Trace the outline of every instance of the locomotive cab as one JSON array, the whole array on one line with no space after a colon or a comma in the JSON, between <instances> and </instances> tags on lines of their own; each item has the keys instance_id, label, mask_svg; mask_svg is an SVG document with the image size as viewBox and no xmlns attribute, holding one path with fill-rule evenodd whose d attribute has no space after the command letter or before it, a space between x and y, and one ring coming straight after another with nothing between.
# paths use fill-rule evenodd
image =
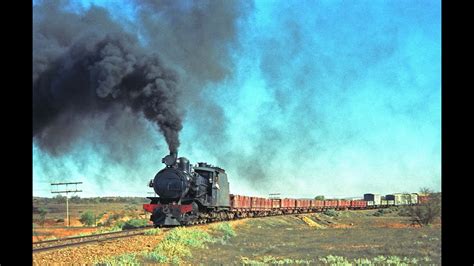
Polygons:
<instances>
[{"instance_id":1,"label":"locomotive cab","mask_svg":"<svg viewBox=\"0 0 474 266\"><path fill-rule=\"evenodd\" d=\"M197 167L194 167L194 171L204 178L208 183L207 188L206 201L209 207L222 208L226 208L230 206L229 197L229 184L226 173L222 168L214 167L204 163L199 163Z\"/></svg>"}]
</instances>

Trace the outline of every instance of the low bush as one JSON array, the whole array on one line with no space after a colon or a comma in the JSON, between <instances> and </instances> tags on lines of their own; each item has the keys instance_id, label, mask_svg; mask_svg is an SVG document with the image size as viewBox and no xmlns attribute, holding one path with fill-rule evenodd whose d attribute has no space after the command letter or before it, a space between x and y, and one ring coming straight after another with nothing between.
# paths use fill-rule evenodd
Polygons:
<instances>
[{"instance_id":1,"label":"low bush","mask_svg":"<svg viewBox=\"0 0 474 266\"><path fill-rule=\"evenodd\" d=\"M378 209L374 214L373 212L373 216L382 216L386 214L392 213L392 210L390 209Z\"/></svg>"},{"instance_id":2,"label":"low bush","mask_svg":"<svg viewBox=\"0 0 474 266\"><path fill-rule=\"evenodd\" d=\"M148 220L144 219L132 219L130 220L125 222L122 226L122 228L123 230L132 229L145 227L148 224Z\"/></svg>"},{"instance_id":3,"label":"low bush","mask_svg":"<svg viewBox=\"0 0 474 266\"><path fill-rule=\"evenodd\" d=\"M96 218L95 214L91 211L87 211L81 215L80 220L81 223L87 226L90 226L95 225Z\"/></svg>"},{"instance_id":4,"label":"low bush","mask_svg":"<svg viewBox=\"0 0 474 266\"><path fill-rule=\"evenodd\" d=\"M164 263L168 261L168 258L164 255L161 254L157 252L151 251L153 252L151 252L144 254L144 258L146 262L157 263Z\"/></svg>"},{"instance_id":5,"label":"low bush","mask_svg":"<svg viewBox=\"0 0 474 266\"><path fill-rule=\"evenodd\" d=\"M335 217L339 215L339 214L336 210L332 209L327 209L329 210L325 210L324 213L326 215L331 217Z\"/></svg>"},{"instance_id":6,"label":"low bush","mask_svg":"<svg viewBox=\"0 0 474 266\"><path fill-rule=\"evenodd\" d=\"M411 206L406 206L404 207L398 208L397 214L400 216L405 217L409 217L411 216L410 212L411 212L410 210Z\"/></svg>"},{"instance_id":7,"label":"low bush","mask_svg":"<svg viewBox=\"0 0 474 266\"><path fill-rule=\"evenodd\" d=\"M121 231L123 229L116 227L113 227L109 228L101 228L98 230L92 233L93 234L99 234L113 232Z\"/></svg>"},{"instance_id":8,"label":"low bush","mask_svg":"<svg viewBox=\"0 0 474 266\"><path fill-rule=\"evenodd\" d=\"M271 256L264 256L263 258L259 259L250 259L246 257L241 257L241 263L244 265L290 265L305 264L307 265L314 264L314 260L293 259L289 258L278 258Z\"/></svg>"},{"instance_id":9,"label":"low bush","mask_svg":"<svg viewBox=\"0 0 474 266\"><path fill-rule=\"evenodd\" d=\"M421 188L421 194L428 195L427 201L414 206L407 206L404 210L408 216L410 216L413 223L417 223L420 225L428 225L432 224L435 220L441 216L441 193L436 193L431 190L426 188Z\"/></svg>"},{"instance_id":10,"label":"low bush","mask_svg":"<svg viewBox=\"0 0 474 266\"><path fill-rule=\"evenodd\" d=\"M341 256L337 256L329 255L328 256L320 258L319 259L320 262L324 264L335 265L351 265L349 261L345 258Z\"/></svg>"},{"instance_id":11,"label":"low bush","mask_svg":"<svg viewBox=\"0 0 474 266\"><path fill-rule=\"evenodd\" d=\"M319 258L320 264L327 265L414 265L425 264L431 261L428 257L420 258L411 258L403 257L403 258L396 256L379 256L372 258L360 258L350 259L340 256L327 255L329 256Z\"/></svg>"},{"instance_id":12,"label":"low bush","mask_svg":"<svg viewBox=\"0 0 474 266\"><path fill-rule=\"evenodd\" d=\"M221 223L214 227L216 230L221 232L224 234L223 237L223 241L226 241L232 237L236 237L236 233L232 227L229 223L225 222L226 223Z\"/></svg>"},{"instance_id":13,"label":"low bush","mask_svg":"<svg viewBox=\"0 0 474 266\"><path fill-rule=\"evenodd\" d=\"M123 221L117 221L113 227L114 228L119 228L121 231L122 229L125 224L125 222Z\"/></svg>"},{"instance_id":14,"label":"low bush","mask_svg":"<svg viewBox=\"0 0 474 266\"><path fill-rule=\"evenodd\" d=\"M39 223L43 226L45 222L46 214L48 213L46 209L44 208L39 208L39 214L40 216Z\"/></svg>"},{"instance_id":15,"label":"low bush","mask_svg":"<svg viewBox=\"0 0 474 266\"><path fill-rule=\"evenodd\" d=\"M169 232L163 240L158 245L153 251L151 255L145 257L150 260L155 259L162 263L180 263L183 257L191 257L191 252L190 248L204 248L206 242L213 242L214 240L208 233L201 230L194 229L176 228Z\"/></svg>"},{"instance_id":16,"label":"low bush","mask_svg":"<svg viewBox=\"0 0 474 266\"><path fill-rule=\"evenodd\" d=\"M122 214L114 213L116 214L109 215L107 219L104 224L107 226L110 226L123 217L123 215Z\"/></svg>"},{"instance_id":17,"label":"low bush","mask_svg":"<svg viewBox=\"0 0 474 266\"><path fill-rule=\"evenodd\" d=\"M150 252L145 252L134 254L127 254L120 256L107 259L102 261L96 262L96 265L127 265L150 264L181 264L183 258L188 258L192 257L191 248L206 248L206 244L220 240L213 237L208 233L199 229L177 227L169 231L161 242ZM226 238L236 235L229 223L223 223L213 228L223 233ZM144 220L140 220L130 220L124 224L124 228L128 227L127 225L131 224L135 226L142 224ZM161 233L160 229L156 228L145 231L145 235L156 235Z\"/></svg>"},{"instance_id":18,"label":"low bush","mask_svg":"<svg viewBox=\"0 0 474 266\"><path fill-rule=\"evenodd\" d=\"M145 231L144 234L147 235L156 235L160 234L161 230L158 228L153 228L155 229L150 229Z\"/></svg>"}]
</instances>

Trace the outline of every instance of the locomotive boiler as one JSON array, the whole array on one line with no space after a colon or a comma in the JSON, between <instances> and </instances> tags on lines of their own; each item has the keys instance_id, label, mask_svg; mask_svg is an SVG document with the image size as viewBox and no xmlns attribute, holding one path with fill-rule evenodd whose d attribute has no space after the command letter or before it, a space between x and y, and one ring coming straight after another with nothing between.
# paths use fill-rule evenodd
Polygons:
<instances>
[{"instance_id":1,"label":"locomotive boiler","mask_svg":"<svg viewBox=\"0 0 474 266\"><path fill-rule=\"evenodd\" d=\"M201 162L193 166L185 157L177 157L177 153L171 153L161 160L166 166L156 174L153 180L150 181L149 186L153 188L158 197L147 197L151 200L150 204L145 204L144 209L152 213L150 220L157 226L170 225L184 225L191 224L217 216L221 213L226 213L230 209L229 194L229 183L224 169Z\"/></svg>"}]
</instances>

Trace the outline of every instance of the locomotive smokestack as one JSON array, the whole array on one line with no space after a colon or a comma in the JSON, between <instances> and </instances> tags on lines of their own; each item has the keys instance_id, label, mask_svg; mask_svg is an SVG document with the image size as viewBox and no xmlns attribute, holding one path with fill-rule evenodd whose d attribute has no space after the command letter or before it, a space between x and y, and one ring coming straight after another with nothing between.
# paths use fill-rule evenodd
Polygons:
<instances>
[{"instance_id":1,"label":"locomotive smokestack","mask_svg":"<svg viewBox=\"0 0 474 266\"><path fill-rule=\"evenodd\" d=\"M170 154L166 156L162 159L162 163L163 163L170 167L171 166L175 164L177 159L177 152L170 152Z\"/></svg>"},{"instance_id":2,"label":"locomotive smokestack","mask_svg":"<svg viewBox=\"0 0 474 266\"><path fill-rule=\"evenodd\" d=\"M170 152L170 156L172 157L175 162L176 162L177 158L178 158L177 155L177 151L173 152Z\"/></svg>"}]
</instances>

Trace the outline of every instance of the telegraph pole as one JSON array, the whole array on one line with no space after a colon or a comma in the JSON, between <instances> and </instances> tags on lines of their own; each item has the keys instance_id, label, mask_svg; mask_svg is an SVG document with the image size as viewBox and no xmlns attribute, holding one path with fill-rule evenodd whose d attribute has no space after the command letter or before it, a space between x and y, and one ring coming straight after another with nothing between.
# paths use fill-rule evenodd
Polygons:
<instances>
[{"instance_id":1,"label":"telegraph pole","mask_svg":"<svg viewBox=\"0 0 474 266\"><path fill-rule=\"evenodd\" d=\"M77 187L78 184L82 184L82 182L67 182L65 183L51 183L52 186L58 186L55 188L59 188L59 186L65 186L65 190L60 191L56 190L57 191L53 191L50 193L65 193L66 195L66 209L67 215L66 213L67 225L69 228L70 224L69 212L68 199L68 193L71 193L82 192L82 190L78 190ZM75 185L75 188L73 189L68 189L68 185Z\"/></svg>"}]
</instances>

